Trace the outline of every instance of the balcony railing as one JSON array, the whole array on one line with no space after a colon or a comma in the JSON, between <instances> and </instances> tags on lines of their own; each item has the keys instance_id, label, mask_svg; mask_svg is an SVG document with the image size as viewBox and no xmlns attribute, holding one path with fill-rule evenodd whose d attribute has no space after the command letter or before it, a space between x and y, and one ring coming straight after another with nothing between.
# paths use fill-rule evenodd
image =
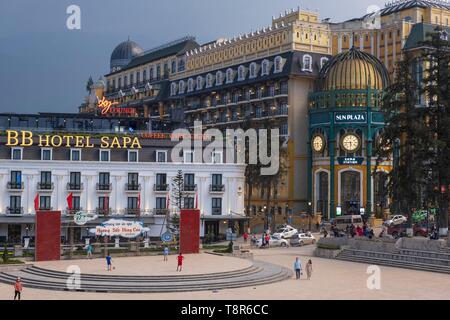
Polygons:
<instances>
[{"instance_id":1,"label":"balcony railing","mask_svg":"<svg viewBox=\"0 0 450 320\"><path fill-rule=\"evenodd\" d=\"M53 209L53 207L45 207L39 206L39 209L37 210L42 211L52 211Z\"/></svg>"},{"instance_id":2,"label":"balcony railing","mask_svg":"<svg viewBox=\"0 0 450 320\"><path fill-rule=\"evenodd\" d=\"M96 188L97 191L111 191L112 189L112 183L97 183Z\"/></svg>"},{"instance_id":3,"label":"balcony railing","mask_svg":"<svg viewBox=\"0 0 450 320\"><path fill-rule=\"evenodd\" d=\"M136 192L141 190L141 184L137 183L130 183L132 184L126 183L125 186L125 191L129 191L131 192L135 191Z\"/></svg>"},{"instance_id":4,"label":"balcony railing","mask_svg":"<svg viewBox=\"0 0 450 320\"><path fill-rule=\"evenodd\" d=\"M221 215L222 213L222 208L212 208L212 215Z\"/></svg>"},{"instance_id":5,"label":"balcony railing","mask_svg":"<svg viewBox=\"0 0 450 320\"><path fill-rule=\"evenodd\" d=\"M109 215L112 211L112 208L96 208L96 211L95 211L97 215L101 215L105 216Z\"/></svg>"},{"instance_id":6,"label":"balcony railing","mask_svg":"<svg viewBox=\"0 0 450 320\"><path fill-rule=\"evenodd\" d=\"M15 215L19 215L24 214L24 211L23 207L7 207L6 210L6 214Z\"/></svg>"},{"instance_id":7,"label":"balcony railing","mask_svg":"<svg viewBox=\"0 0 450 320\"><path fill-rule=\"evenodd\" d=\"M40 191L52 191L54 188L54 183L50 182L41 182L37 183L37 189Z\"/></svg>"},{"instance_id":8,"label":"balcony railing","mask_svg":"<svg viewBox=\"0 0 450 320\"><path fill-rule=\"evenodd\" d=\"M197 191L197 184L192 184L194 185L184 185L183 190L186 192L193 192Z\"/></svg>"},{"instance_id":9,"label":"balcony railing","mask_svg":"<svg viewBox=\"0 0 450 320\"><path fill-rule=\"evenodd\" d=\"M170 190L168 189L170 189L168 184L154 184L153 190L159 192L166 192Z\"/></svg>"},{"instance_id":10,"label":"balcony railing","mask_svg":"<svg viewBox=\"0 0 450 320\"><path fill-rule=\"evenodd\" d=\"M140 216L141 214L141 210L136 208L127 208L125 212L127 214L125 215Z\"/></svg>"},{"instance_id":11,"label":"balcony railing","mask_svg":"<svg viewBox=\"0 0 450 320\"><path fill-rule=\"evenodd\" d=\"M153 209L152 211L153 215L165 215L169 214L169 209Z\"/></svg>"},{"instance_id":12,"label":"balcony railing","mask_svg":"<svg viewBox=\"0 0 450 320\"><path fill-rule=\"evenodd\" d=\"M225 190L225 185L217 185L211 184L210 187L210 192L224 192Z\"/></svg>"},{"instance_id":13,"label":"balcony railing","mask_svg":"<svg viewBox=\"0 0 450 320\"><path fill-rule=\"evenodd\" d=\"M82 191L84 188L83 183L67 183L67 191Z\"/></svg>"},{"instance_id":14,"label":"balcony railing","mask_svg":"<svg viewBox=\"0 0 450 320\"><path fill-rule=\"evenodd\" d=\"M23 190L24 188L24 183L22 182L8 182L7 185L7 189L10 190Z\"/></svg>"}]
</instances>

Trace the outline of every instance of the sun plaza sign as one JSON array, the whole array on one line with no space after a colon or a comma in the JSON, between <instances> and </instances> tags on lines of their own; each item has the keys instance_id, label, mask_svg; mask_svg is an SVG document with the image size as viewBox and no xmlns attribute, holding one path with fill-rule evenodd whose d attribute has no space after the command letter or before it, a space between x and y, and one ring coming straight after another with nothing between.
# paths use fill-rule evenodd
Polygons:
<instances>
[{"instance_id":1,"label":"sun plaza sign","mask_svg":"<svg viewBox=\"0 0 450 320\"><path fill-rule=\"evenodd\" d=\"M52 147L57 148L61 147L72 148L95 148L97 147L101 149L141 149L142 147L138 137L120 136L107 136L93 137L89 135L83 135L67 134L63 135L35 134L30 131L22 131L6 130L6 146L12 147L16 146L23 147L30 147L34 145L41 147Z\"/></svg>"}]
</instances>

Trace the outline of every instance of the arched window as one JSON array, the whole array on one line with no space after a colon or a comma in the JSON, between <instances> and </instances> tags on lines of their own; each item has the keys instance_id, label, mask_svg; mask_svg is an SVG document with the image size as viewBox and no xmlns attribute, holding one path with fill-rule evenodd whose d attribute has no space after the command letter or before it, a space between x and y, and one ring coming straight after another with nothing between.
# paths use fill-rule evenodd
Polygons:
<instances>
[{"instance_id":1,"label":"arched window","mask_svg":"<svg viewBox=\"0 0 450 320\"><path fill-rule=\"evenodd\" d=\"M219 86L223 84L223 75L222 71L217 71L216 76L216 86Z\"/></svg>"},{"instance_id":2,"label":"arched window","mask_svg":"<svg viewBox=\"0 0 450 320\"><path fill-rule=\"evenodd\" d=\"M149 80L152 81L154 77L154 71L153 67L151 67L149 73Z\"/></svg>"},{"instance_id":3,"label":"arched window","mask_svg":"<svg viewBox=\"0 0 450 320\"><path fill-rule=\"evenodd\" d=\"M305 71L312 72L312 57L309 55L304 55L303 58L303 62L302 71Z\"/></svg>"},{"instance_id":4,"label":"arched window","mask_svg":"<svg viewBox=\"0 0 450 320\"><path fill-rule=\"evenodd\" d=\"M194 89L194 79L190 78L188 80L188 87L187 91L190 92L192 92Z\"/></svg>"},{"instance_id":5,"label":"arched window","mask_svg":"<svg viewBox=\"0 0 450 320\"><path fill-rule=\"evenodd\" d=\"M261 76L269 75L270 69L269 71L270 67L270 63L269 60L264 60L262 63L262 67Z\"/></svg>"},{"instance_id":6,"label":"arched window","mask_svg":"<svg viewBox=\"0 0 450 320\"><path fill-rule=\"evenodd\" d=\"M320 61L321 61L321 70L329 60L328 58L324 57L322 57Z\"/></svg>"},{"instance_id":7,"label":"arched window","mask_svg":"<svg viewBox=\"0 0 450 320\"><path fill-rule=\"evenodd\" d=\"M284 64L283 59L281 56L277 56L274 61L274 73L278 73L282 72Z\"/></svg>"},{"instance_id":8,"label":"arched window","mask_svg":"<svg viewBox=\"0 0 450 320\"><path fill-rule=\"evenodd\" d=\"M145 82L147 79L147 70L144 70L143 73L143 81Z\"/></svg>"},{"instance_id":9,"label":"arched window","mask_svg":"<svg viewBox=\"0 0 450 320\"><path fill-rule=\"evenodd\" d=\"M227 85L228 83L232 83L234 79L233 80L234 76L234 72L231 68L227 70L226 75L226 81Z\"/></svg>"},{"instance_id":10,"label":"arched window","mask_svg":"<svg viewBox=\"0 0 450 320\"><path fill-rule=\"evenodd\" d=\"M203 89L203 78L202 76L198 76L197 78L197 82L196 89L199 90Z\"/></svg>"},{"instance_id":11,"label":"arched window","mask_svg":"<svg viewBox=\"0 0 450 320\"><path fill-rule=\"evenodd\" d=\"M172 73L176 73L176 62L174 59L171 64L171 71Z\"/></svg>"},{"instance_id":12,"label":"arched window","mask_svg":"<svg viewBox=\"0 0 450 320\"><path fill-rule=\"evenodd\" d=\"M213 85L213 76L212 74L208 74L206 77L206 88L211 88Z\"/></svg>"},{"instance_id":13,"label":"arched window","mask_svg":"<svg viewBox=\"0 0 450 320\"><path fill-rule=\"evenodd\" d=\"M180 94L184 94L185 90L185 83L182 79L179 83L179 92Z\"/></svg>"},{"instance_id":14,"label":"arched window","mask_svg":"<svg viewBox=\"0 0 450 320\"><path fill-rule=\"evenodd\" d=\"M171 84L171 95L173 96L177 95L177 82L176 84L175 82Z\"/></svg>"},{"instance_id":15,"label":"arched window","mask_svg":"<svg viewBox=\"0 0 450 320\"><path fill-rule=\"evenodd\" d=\"M181 72L185 70L185 62L184 58L180 58L178 62L178 72Z\"/></svg>"},{"instance_id":16,"label":"arched window","mask_svg":"<svg viewBox=\"0 0 450 320\"><path fill-rule=\"evenodd\" d=\"M246 71L244 66L239 66L238 71L238 81L242 81L245 80L246 76Z\"/></svg>"},{"instance_id":17,"label":"arched window","mask_svg":"<svg viewBox=\"0 0 450 320\"><path fill-rule=\"evenodd\" d=\"M250 66L250 73L249 78L252 79L257 77L257 71L258 65L255 63L251 63Z\"/></svg>"}]
</instances>

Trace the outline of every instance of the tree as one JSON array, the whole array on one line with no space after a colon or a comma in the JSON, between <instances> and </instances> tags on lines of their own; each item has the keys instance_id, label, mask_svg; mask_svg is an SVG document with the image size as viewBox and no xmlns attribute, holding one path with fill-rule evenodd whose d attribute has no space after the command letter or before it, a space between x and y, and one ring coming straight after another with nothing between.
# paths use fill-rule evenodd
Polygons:
<instances>
[{"instance_id":1,"label":"tree","mask_svg":"<svg viewBox=\"0 0 450 320\"><path fill-rule=\"evenodd\" d=\"M86 91L89 92L90 92L91 88L91 87L94 83L92 77L93 76L90 76L87 82L86 87Z\"/></svg>"},{"instance_id":2,"label":"tree","mask_svg":"<svg viewBox=\"0 0 450 320\"><path fill-rule=\"evenodd\" d=\"M179 211L184 208L184 200L188 195L188 194L184 189L184 176L182 170L178 170L177 175L172 178L171 185L171 196L170 201L172 206L176 207Z\"/></svg>"}]
</instances>

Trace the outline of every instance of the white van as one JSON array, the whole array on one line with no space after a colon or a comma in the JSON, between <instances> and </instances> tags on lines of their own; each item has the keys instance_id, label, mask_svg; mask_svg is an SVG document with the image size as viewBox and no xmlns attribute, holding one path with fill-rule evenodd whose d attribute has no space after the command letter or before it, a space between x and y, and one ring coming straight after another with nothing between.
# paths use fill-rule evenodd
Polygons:
<instances>
[{"instance_id":1,"label":"white van","mask_svg":"<svg viewBox=\"0 0 450 320\"><path fill-rule=\"evenodd\" d=\"M363 227L364 223L361 215L344 215L346 216L341 216L337 217L333 220L333 224L340 230L345 230L347 226L352 224L356 227L358 226Z\"/></svg>"}]
</instances>

